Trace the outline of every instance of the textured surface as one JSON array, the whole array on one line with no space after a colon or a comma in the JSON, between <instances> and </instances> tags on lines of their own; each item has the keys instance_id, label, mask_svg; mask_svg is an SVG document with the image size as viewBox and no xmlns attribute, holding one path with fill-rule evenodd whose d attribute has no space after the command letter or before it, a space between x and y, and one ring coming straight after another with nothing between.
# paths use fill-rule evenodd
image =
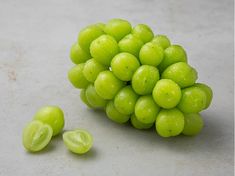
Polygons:
<instances>
[{"instance_id":1,"label":"textured surface","mask_svg":"<svg viewBox=\"0 0 235 176\"><path fill-rule=\"evenodd\" d=\"M31 175L47 175L54 176L71 175L98 176L134 175L138 176L147 175L182 176L210 176L233 175L233 54L233 0L176 0L163 1L151 0L147 1L135 0L102 1L96 0L89 1L63 0L18 1L6 0L0 0L0 131L1 135L0 146L0 176ZM79 91L72 87L67 80L67 71L72 65L68 58L70 45L76 40L78 31L87 24L100 21L105 21L114 17L120 17L130 20L132 24L145 23L151 26L156 33L162 33L168 35L173 42L183 45L188 53L189 61L199 72L199 81L205 82L212 86L214 91L214 99L210 108L202 114L205 120L205 127L199 136L192 138L181 136L175 138L165 139L159 137L152 131L138 131L127 125L122 126L113 123L107 119L103 113L90 110L83 105L79 98ZM37 154L28 154L21 145L21 138L22 128L30 120L37 109L46 104L55 104L61 106L65 113L66 121L65 130L73 129L79 127L88 129L94 136L94 146L91 152L83 156L79 156L69 153L63 144L60 136L55 138L46 150Z\"/></svg>"}]
</instances>

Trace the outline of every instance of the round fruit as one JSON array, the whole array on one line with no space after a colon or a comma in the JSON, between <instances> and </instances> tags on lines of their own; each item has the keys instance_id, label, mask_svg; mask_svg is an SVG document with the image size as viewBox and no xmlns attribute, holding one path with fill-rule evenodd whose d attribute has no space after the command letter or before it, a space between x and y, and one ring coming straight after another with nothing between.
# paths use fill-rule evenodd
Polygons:
<instances>
[{"instance_id":1,"label":"round fruit","mask_svg":"<svg viewBox=\"0 0 235 176\"><path fill-rule=\"evenodd\" d=\"M66 131L63 135L63 139L64 143L69 150L74 153L79 154L83 154L88 152L91 148L93 144L93 138L91 134L87 131L82 129L75 129L77 130L70 131Z\"/></svg>"},{"instance_id":2,"label":"round fruit","mask_svg":"<svg viewBox=\"0 0 235 176\"><path fill-rule=\"evenodd\" d=\"M145 43L146 43L152 40L154 36L154 35L150 27L144 24L139 24L132 29L132 34L137 37L138 37Z\"/></svg>"},{"instance_id":3,"label":"round fruit","mask_svg":"<svg viewBox=\"0 0 235 176\"><path fill-rule=\"evenodd\" d=\"M159 79L160 78L159 73L157 68L152 66L146 65L142 65L137 69L132 78L132 87L136 93L140 95L144 95L151 94L154 87L156 83Z\"/></svg>"},{"instance_id":4,"label":"round fruit","mask_svg":"<svg viewBox=\"0 0 235 176\"><path fill-rule=\"evenodd\" d=\"M173 109L166 110L162 109L159 113L156 120L156 130L159 135L163 137L177 136L178 135L183 131L184 127L184 117L183 113L178 110L177 108L173 108Z\"/></svg>"},{"instance_id":5,"label":"round fruit","mask_svg":"<svg viewBox=\"0 0 235 176\"><path fill-rule=\"evenodd\" d=\"M83 102L84 103L89 107L92 108L92 106L88 101L86 95L85 91L86 92L85 88L84 90L83 88L80 92L80 98Z\"/></svg>"},{"instance_id":6,"label":"round fruit","mask_svg":"<svg viewBox=\"0 0 235 176\"><path fill-rule=\"evenodd\" d=\"M37 111L34 117L35 120L38 120L44 123L50 125L53 131L53 136L54 136L60 133L62 130L64 126L64 115L62 110L57 106L47 106L43 107Z\"/></svg>"},{"instance_id":7,"label":"round fruit","mask_svg":"<svg viewBox=\"0 0 235 176\"><path fill-rule=\"evenodd\" d=\"M112 59L118 52L119 50L118 45L116 41L112 36L106 35L102 35L96 39L91 43L90 48L90 52L93 58L98 62L104 65L109 66Z\"/></svg>"},{"instance_id":8,"label":"round fruit","mask_svg":"<svg viewBox=\"0 0 235 176\"><path fill-rule=\"evenodd\" d=\"M113 121L121 124L127 122L129 120L130 116L128 115L123 114L121 113L115 108L114 103L113 101L109 101L109 102L106 107L106 113L109 119Z\"/></svg>"},{"instance_id":9,"label":"round fruit","mask_svg":"<svg viewBox=\"0 0 235 176\"><path fill-rule=\"evenodd\" d=\"M206 93L206 98L207 96L206 101L206 105L204 109L207 109L210 105L213 97L213 93L211 88L207 85L202 83L197 83L193 85L200 88Z\"/></svg>"},{"instance_id":10,"label":"round fruit","mask_svg":"<svg viewBox=\"0 0 235 176\"><path fill-rule=\"evenodd\" d=\"M181 98L181 90L179 86L173 81L169 79L160 79L156 84L153 90L153 92L152 94L155 101L159 106L165 108L165 109L169 109L175 107L179 102Z\"/></svg>"},{"instance_id":11,"label":"round fruit","mask_svg":"<svg viewBox=\"0 0 235 176\"><path fill-rule=\"evenodd\" d=\"M70 57L71 61L75 64L78 64L86 62L87 60L91 58L91 56L87 53L80 47L78 43L74 43L71 48L70 53Z\"/></svg>"},{"instance_id":12,"label":"round fruit","mask_svg":"<svg viewBox=\"0 0 235 176\"><path fill-rule=\"evenodd\" d=\"M161 46L158 45L154 43L150 42L149 42L144 45L143 46L140 51L139 56L141 64L145 65L149 65L156 66L160 64L163 59L164 55L164 51Z\"/></svg>"},{"instance_id":13,"label":"round fruit","mask_svg":"<svg viewBox=\"0 0 235 176\"><path fill-rule=\"evenodd\" d=\"M206 106L207 97L205 92L200 88L193 86L192 87L186 88L182 90L182 97L178 105L178 107L182 112L187 113L197 113L203 110Z\"/></svg>"},{"instance_id":14,"label":"round fruit","mask_svg":"<svg viewBox=\"0 0 235 176\"><path fill-rule=\"evenodd\" d=\"M151 128L153 125L153 123L146 124L141 122L138 120L137 119L134 113L133 115L132 113L131 118L131 123L134 128L142 130Z\"/></svg>"},{"instance_id":15,"label":"round fruit","mask_svg":"<svg viewBox=\"0 0 235 176\"><path fill-rule=\"evenodd\" d=\"M124 82L123 82L114 76L114 74L110 71L103 71L101 72L100 72L95 81L94 84L97 94L103 98L104 99L113 99L119 90L124 86Z\"/></svg>"},{"instance_id":16,"label":"round fruit","mask_svg":"<svg viewBox=\"0 0 235 176\"><path fill-rule=\"evenodd\" d=\"M138 96L133 90L131 86L126 86L119 91L115 97L114 102L115 107L120 113L124 114L129 115L133 113L134 113L135 105L138 98Z\"/></svg>"},{"instance_id":17,"label":"round fruit","mask_svg":"<svg viewBox=\"0 0 235 176\"><path fill-rule=\"evenodd\" d=\"M116 77L123 81L129 81L131 80L134 73L140 65L138 60L134 55L127 53L119 53L112 59L111 66L113 72Z\"/></svg>"},{"instance_id":18,"label":"round fruit","mask_svg":"<svg viewBox=\"0 0 235 176\"><path fill-rule=\"evenodd\" d=\"M152 42L160 46L164 49L168 48L171 44L169 38L168 40L167 36L163 35L156 35L152 40Z\"/></svg>"},{"instance_id":19,"label":"round fruit","mask_svg":"<svg viewBox=\"0 0 235 176\"><path fill-rule=\"evenodd\" d=\"M188 87L193 85L197 79L197 73L195 69L186 63L184 62L180 62L173 64L166 68L163 73L162 72L161 78L168 79L170 79L177 83L181 88L183 88Z\"/></svg>"},{"instance_id":20,"label":"round fruit","mask_svg":"<svg viewBox=\"0 0 235 176\"><path fill-rule=\"evenodd\" d=\"M189 136L193 135L197 135L202 129L204 124L203 120L200 115L201 114L196 113L193 113L189 114L184 114L185 123L184 128L182 132L185 135L189 135Z\"/></svg>"}]
</instances>

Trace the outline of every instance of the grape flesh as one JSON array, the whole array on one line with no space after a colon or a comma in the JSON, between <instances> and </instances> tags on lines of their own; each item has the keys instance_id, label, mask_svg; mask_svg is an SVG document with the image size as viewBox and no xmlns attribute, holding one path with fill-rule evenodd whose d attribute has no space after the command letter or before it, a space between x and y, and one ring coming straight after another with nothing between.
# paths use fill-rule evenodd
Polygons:
<instances>
[{"instance_id":1,"label":"grape flesh","mask_svg":"<svg viewBox=\"0 0 235 176\"><path fill-rule=\"evenodd\" d=\"M69 150L74 153L79 154L83 154L88 152L91 148L93 144L93 138L91 134L86 130L82 129L75 129L77 130L69 131L64 132L63 137L63 139L64 143Z\"/></svg>"},{"instance_id":2,"label":"grape flesh","mask_svg":"<svg viewBox=\"0 0 235 176\"><path fill-rule=\"evenodd\" d=\"M134 73L139 67L140 65L138 60L134 55L127 53L123 52L118 54L112 59L111 66L113 72L116 77L123 81L129 81L131 80Z\"/></svg>"},{"instance_id":3,"label":"grape flesh","mask_svg":"<svg viewBox=\"0 0 235 176\"><path fill-rule=\"evenodd\" d=\"M184 114L185 119L184 117L185 123L184 128L182 132L184 135L188 135L191 136L196 135L201 132L202 128L203 128L204 124L203 120L199 113L192 113L190 114Z\"/></svg>"},{"instance_id":4,"label":"grape flesh","mask_svg":"<svg viewBox=\"0 0 235 176\"><path fill-rule=\"evenodd\" d=\"M132 78L132 83L131 81L132 87L136 93L140 95L144 95L151 94L154 87L156 83L159 79L160 77L158 69L155 67L147 65L142 65L137 69Z\"/></svg>"},{"instance_id":5,"label":"grape flesh","mask_svg":"<svg viewBox=\"0 0 235 176\"><path fill-rule=\"evenodd\" d=\"M23 140L23 145L28 151L32 152L36 152L41 150L47 146L52 138L53 132L52 127L47 124L42 123L41 121L35 120L27 124L23 131L22 142Z\"/></svg>"},{"instance_id":6,"label":"grape flesh","mask_svg":"<svg viewBox=\"0 0 235 176\"><path fill-rule=\"evenodd\" d=\"M156 103L161 107L167 109L174 108L179 102L181 98L181 90L179 86L173 81L169 79L160 79L156 84L153 90L153 91L152 95Z\"/></svg>"},{"instance_id":7,"label":"grape flesh","mask_svg":"<svg viewBox=\"0 0 235 176\"><path fill-rule=\"evenodd\" d=\"M102 97L104 99L113 99L119 90L124 86L124 82L123 82L114 76L114 74L110 71L102 71L104 72L100 72L96 79L94 83L95 89L98 95Z\"/></svg>"},{"instance_id":8,"label":"grape flesh","mask_svg":"<svg viewBox=\"0 0 235 176\"><path fill-rule=\"evenodd\" d=\"M157 115L160 109L160 108L154 101L151 95L147 95L149 96L141 96L137 101L135 107L135 115L138 121L142 122L143 123L147 124L155 122Z\"/></svg>"},{"instance_id":9,"label":"grape flesh","mask_svg":"<svg viewBox=\"0 0 235 176\"><path fill-rule=\"evenodd\" d=\"M64 114L62 110L57 106L46 106L41 108L40 108L36 113L34 117L35 120L38 120L44 123L50 125L53 131L53 136L58 135L62 130L64 126Z\"/></svg>"},{"instance_id":10,"label":"grape flesh","mask_svg":"<svg viewBox=\"0 0 235 176\"><path fill-rule=\"evenodd\" d=\"M120 113L124 114L129 115L133 113L134 113L135 105L138 98L138 96L133 90L131 86L127 86L123 88L117 93L117 94L114 99L114 104L116 108Z\"/></svg>"},{"instance_id":11,"label":"grape flesh","mask_svg":"<svg viewBox=\"0 0 235 176\"><path fill-rule=\"evenodd\" d=\"M181 88L183 88L191 86L194 84L198 77L197 78L197 73L195 69L186 63L184 62L180 62L173 64L166 68L162 74L161 78L166 79L170 79L177 83Z\"/></svg>"},{"instance_id":12,"label":"grape flesh","mask_svg":"<svg viewBox=\"0 0 235 176\"><path fill-rule=\"evenodd\" d=\"M184 127L184 117L183 113L176 108L171 108L173 109L165 110L167 109L162 109L159 113L156 120L156 130L159 135L163 137L177 136L178 135L183 131Z\"/></svg>"},{"instance_id":13,"label":"grape flesh","mask_svg":"<svg viewBox=\"0 0 235 176\"><path fill-rule=\"evenodd\" d=\"M128 115L123 114L121 113L116 109L113 101L109 101L106 107L106 113L109 119L113 121L121 124L127 122L129 120L130 116Z\"/></svg>"}]
</instances>

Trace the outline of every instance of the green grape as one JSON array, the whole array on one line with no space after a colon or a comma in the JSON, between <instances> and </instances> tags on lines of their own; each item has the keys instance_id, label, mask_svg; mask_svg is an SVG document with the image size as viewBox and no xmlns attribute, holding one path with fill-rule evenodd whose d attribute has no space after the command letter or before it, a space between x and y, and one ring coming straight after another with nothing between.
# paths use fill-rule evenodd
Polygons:
<instances>
[{"instance_id":1,"label":"green grape","mask_svg":"<svg viewBox=\"0 0 235 176\"><path fill-rule=\"evenodd\" d=\"M83 71L83 74L88 81L93 83L96 79L98 75L101 71L103 71L107 69L108 68L98 62L94 59L89 59L85 64Z\"/></svg>"},{"instance_id":2,"label":"green grape","mask_svg":"<svg viewBox=\"0 0 235 176\"><path fill-rule=\"evenodd\" d=\"M112 59L119 51L118 45L114 38L112 36L106 35L102 35L93 41L90 46L90 51L93 58L98 62L104 65L109 66Z\"/></svg>"},{"instance_id":3,"label":"green grape","mask_svg":"<svg viewBox=\"0 0 235 176\"><path fill-rule=\"evenodd\" d=\"M138 120L137 119L134 113L133 115L132 113L131 118L131 123L134 128L142 130L143 129L148 129L152 127L153 125L153 123L147 123L149 124L143 123Z\"/></svg>"},{"instance_id":4,"label":"green grape","mask_svg":"<svg viewBox=\"0 0 235 176\"><path fill-rule=\"evenodd\" d=\"M121 19L111 19L106 25L104 29L105 33L106 33L112 36L117 40L115 41L120 41L123 37L130 33L132 29L131 25L128 21Z\"/></svg>"},{"instance_id":5,"label":"green grape","mask_svg":"<svg viewBox=\"0 0 235 176\"><path fill-rule=\"evenodd\" d=\"M188 136L197 135L202 130L204 123L202 118L199 113L192 113L190 114L184 114L185 119L184 117L185 122L183 131L181 132L185 135L190 135Z\"/></svg>"},{"instance_id":6,"label":"green grape","mask_svg":"<svg viewBox=\"0 0 235 176\"><path fill-rule=\"evenodd\" d=\"M144 43L137 37L136 37L132 34L128 34L128 35L123 38L123 39L119 41L118 45L121 52L127 52L136 56L137 57L139 57L139 52L141 48Z\"/></svg>"},{"instance_id":7,"label":"green grape","mask_svg":"<svg viewBox=\"0 0 235 176\"><path fill-rule=\"evenodd\" d=\"M93 138L91 134L87 131L83 129L75 129L77 130L69 131L64 132L63 137L63 139L64 143L69 150L74 153L79 154L83 154L88 152L91 148L93 144Z\"/></svg>"},{"instance_id":8,"label":"green grape","mask_svg":"<svg viewBox=\"0 0 235 176\"><path fill-rule=\"evenodd\" d=\"M75 64L78 64L86 62L87 60L91 58L91 56L87 53L80 47L78 43L74 43L71 48L70 53L70 57L71 61Z\"/></svg>"},{"instance_id":9,"label":"green grape","mask_svg":"<svg viewBox=\"0 0 235 176\"><path fill-rule=\"evenodd\" d=\"M177 136L178 135L183 131L184 127L184 117L183 113L176 108L175 108L167 110L163 109L159 112L159 113L156 120L156 130L159 135L163 137Z\"/></svg>"},{"instance_id":10,"label":"green grape","mask_svg":"<svg viewBox=\"0 0 235 176\"><path fill-rule=\"evenodd\" d=\"M83 68L84 70L85 63L80 63L82 64L79 64L71 68L68 73L68 78L70 82L71 82L74 87L79 88L85 88L87 87L89 83L86 79L83 73Z\"/></svg>"},{"instance_id":11,"label":"green grape","mask_svg":"<svg viewBox=\"0 0 235 176\"><path fill-rule=\"evenodd\" d=\"M187 64L187 56L185 51L181 46L177 45L171 45L171 46L165 49L164 52L164 58L162 62L160 63L158 67L160 72L163 72L169 65L179 62L186 62Z\"/></svg>"},{"instance_id":12,"label":"green grape","mask_svg":"<svg viewBox=\"0 0 235 176\"><path fill-rule=\"evenodd\" d=\"M140 65L138 60L134 55L127 53L119 53L112 59L111 63L111 67L113 72L116 77L123 81L129 81L131 80L134 73L139 67Z\"/></svg>"},{"instance_id":13,"label":"green grape","mask_svg":"<svg viewBox=\"0 0 235 176\"><path fill-rule=\"evenodd\" d=\"M37 111L34 117L35 120L38 120L44 123L50 125L53 131L53 136L54 136L60 133L62 130L64 126L64 115L62 110L57 106L47 106L43 107Z\"/></svg>"},{"instance_id":14,"label":"green grape","mask_svg":"<svg viewBox=\"0 0 235 176\"><path fill-rule=\"evenodd\" d=\"M167 36L163 35L157 35L152 39L152 43L154 43L160 46L164 49L168 48L171 44L170 41Z\"/></svg>"},{"instance_id":15,"label":"green grape","mask_svg":"<svg viewBox=\"0 0 235 176\"><path fill-rule=\"evenodd\" d=\"M154 44L156 43L149 42L144 45L143 46L140 51L139 54L139 56L141 64L145 65L149 65L156 66L160 64L164 57L164 51L161 46Z\"/></svg>"},{"instance_id":16,"label":"green grape","mask_svg":"<svg viewBox=\"0 0 235 176\"><path fill-rule=\"evenodd\" d=\"M141 122L146 124L153 123L156 119L157 115L159 112L160 108L154 101L151 95L147 95L149 96L141 96L137 101L135 107L135 113L137 120Z\"/></svg>"},{"instance_id":17,"label":"green grape","mask_svg":"<svg viewBox=\"0 0 235 176\"><path fill-rule=\"evenodd\" d=\"M113 121L121 124L127 122L129 120L130 116L128 115L123 114L121 113L115 108L114 103L113 101L109 101L106 107L106 113L109 119Z\"/></svg>"},{"instance_id":18,"label":"green grape","mask_svg":"<svg viewBox=\"0 0 235 176\"><path fill-rule=\"evenodd\" d=\"M128 115L132 114L134 111L136 102L138 98L138 96L133 90L131 86L126 86L119 91L115 97L114 102L115 107L120 113Z\"/></svg>"},{"instance_id":19,"label":"green grape","mask_svg":"<svg viewBox=\"0 0 235 176\"><path fill-rule=\"evenodd\" d=\"M78 43L82 49L88 53L90 53L90 45L92 42L94 40L105 33L103 31L100 27L101 26L95 25L91 25L89 26L88 26L80 31L78 38Z\"/></svg>"},{"instance_id":20,"label":"green grape","mask_svg":"<svg viewBox=\"0 0 235 176\"><path fill-rule=\"evenodd\" d=\"M28 151L32 152L36 152L41 150L46 147L49 143L52 137L53 132L51 127L50 126L39 121L35 120L26 125L26 126L23 131L22 142L23 140L23 145Z\"/></svg>"},{"instance_id":21,"label":"green grape","mask_svg":"<svg viewBox=\"0 0 235 176\"><path fill-rule=\"evenodd\" d=\"M179 62L171 65L165 69L161 76L161 78L168 79L170 79L177 83L181 88L183 88L188 87L193 85L197 79L197 71L192 67L186 63L184 62Z\"/></svg>"},{"instance_id":22,"label":"green grape","mask_svg":"<svg viewBox=\"0 0 235 176\"><path fill-rule=\"evenodd\" d=\"M92 105L88 102L85 92L87 91L84 89L83 88L80 92L80 98L83 102L84 103L89 107L92 108Z\"/></svg>"},{"instance_id":23,"label":"green grape","mask_svg":"<svg viewBox=\"0 0 235 176\"><path fill-rule=\"evenodd\" d=\"M124 86L124 82L123 82L114 76L114 74L110 71L101 71L98 76L94 83L94 85L98 95L102 97L104 99L113 99L119 90Z\"/></svg>"},{"instance_id":24,"label":"green grape","mask_svg":"<svg viewBox=\"0 0 235 176\"><path fill-rule=\"evenodd\" d=\"M169 79L160 79L156 84L153 90L153 91L152 95L155 101L159 106L163 108L168 109L175 107L179 102L181 98L181 90L179 86L173 81Z\"/></svg>"},{"instance_id":25,"label":"green grape","mask_svg":"<svg viewBox=\"0 0 235 176\"><path fill-rule=\"evenodd\" d=\"M105 25L104 23L96 23L95 25L99 27L100 29L104 31Z\"/></svg>"},{"instance_id":26,"label":"green grape","mask_svg":"<svg viewBox=\"0 0 235 176\"><path fill-rule=\"evenodd\" d=\"M132 33L133 35L138 37L145 43L146 43L152 40L154 36L154 35L150 27L144 24L139 24L132 29Z\"/></svg>"},{"instance_id":27,"label":"green grape","mask_svg":"<svg viewBox=\"0 0 235 176\"><path fill-rule=\"evenodd\" d=\"M206 105L204 109L206 109L210 106L213 96L213 92L211 88L207 85L202 83L197 83L193 85L199 88L201 88L201 90L203 90L206 94Z\"/></svg>"},{"instance_id":28,"label":"green grape","mask_svg":"<svg viewBox=\"0 0 235 176\"><path fill-rule=\"evenodd\" d=\"M142 65L137 69L132 78L132 87L136 93L140 95L144 95L151 94L154 87L156 83L159 79L160 76L159 75L158 69L155 67L147 65Z\"/></svg>"},{"instance_id":29,"label":"green grape","mask_svg":"<svg viewBox=\"0 0 235 176\"><path fill-rule=\"evenodd\" d=\"M106 105L107 101L100 97L97 93L95 89L94 85L90 84L86 89L85 93L88 103L94 108L104 108Z\"/></svg>"},{"instance_id":30,"label":"green grape","mask_svg":"<svg viewBox=\"0 0 235 176\"><path fill-rule=\"evenodd\" d=\"M182 89L182 97L178 105L178 107L182 112L187 113L197 113L203 110L206 106L207 97L205 92L200 88L193 86L188 88Z\"/></svg>"}]
</instances>

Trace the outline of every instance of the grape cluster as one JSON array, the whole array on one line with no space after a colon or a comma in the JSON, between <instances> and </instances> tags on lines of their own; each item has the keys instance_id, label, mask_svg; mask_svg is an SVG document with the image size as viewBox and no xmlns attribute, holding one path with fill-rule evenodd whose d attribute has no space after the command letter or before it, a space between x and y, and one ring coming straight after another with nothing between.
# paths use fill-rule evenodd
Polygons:
<instances>
[{"instance_id":1,"label":"grape cluster","mask_svg":"<svg viewBox=\"0 0 235 176\"><path fill-rule=\"evenodd\" d=\"M199 133L203 126L203 120L200 115L199 112L209 107L213 94L211 88L205 84L201 83L196 83L197 77L197 71L187 63L187 56L184 48L179 45L171 44L170 40L164 35L155 35L150 28L144 24L138 24L133 29L131 25L128 21L121 19L112 19L105 24L101 23L94 24L86 27L80 31L77 42L71 47L70 57L75 66L68 71L68 78L74 87L81 89L80 96L82 100L88 107L93 108L104 109L109 119L118 123L125 123L130 120L132 125L138 129L146 129L150 128L155 124L157 133L163 137L177 136L182 133L186 135L195 135Z\"/></svg>"}]
</instances>

